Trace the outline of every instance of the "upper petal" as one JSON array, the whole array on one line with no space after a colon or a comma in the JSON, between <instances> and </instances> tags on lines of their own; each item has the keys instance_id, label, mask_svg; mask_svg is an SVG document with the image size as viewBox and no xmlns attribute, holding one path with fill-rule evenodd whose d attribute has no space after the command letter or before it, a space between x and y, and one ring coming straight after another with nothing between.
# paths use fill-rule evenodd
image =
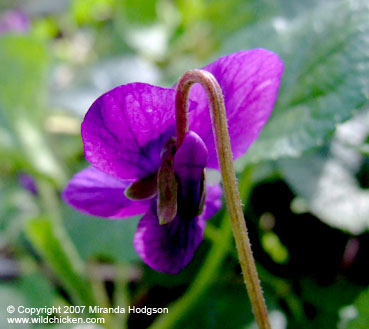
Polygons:
<instances>
[{"instance_id":1,"label":"upper petal","mask_svg":"<svg viewBox=\"0 0 369 329\"><path fill-rule=\"evenodd\" d=\"M95 167L111 175L124 179L139 179L154 173L158 170L160 163L160 152L167 140L175 134L174 121L174 90L157 87L141 83L133 83L118 87L106 93L96 100L88 111L82 124L82 137L86 159Z\"/></svg>"},{"instance_id":2,"label":"upper petal","mask_svg":"<svg viewBox=\"0 0 369 329\"><path fill-rule=\"evenodd\" d=\"M277 55L265 49L253 49L255 50L241 51L225 56L206 66L203 69L213 74L222 89L224 97L227 114L229 131L234 160L244 154L259 134L271 113L276 99L283 70L283 64ZM201 85L195 84L190 91L190 99L198 103L197 109L189 112L189 127L202 138L207 146L209 153L208 167L219 169L214 143L214 139L211 127L207 98Z\"/></svg>"},{"instance_id":3,"label":"upper petal","mask_svg":"<svg viewBox=\"0 0 369 329\"><path fill-rule=\"evenodd\" d=\"M133 201L125 197L124 190L131 182L115 178L92 167L89 167L76 174L67 185L63 192L62 196L65 202L77 209L88 214L98 216L112 218L123 218L145 213L149 208L151 200Z\"/></svg>"}]
</instances>

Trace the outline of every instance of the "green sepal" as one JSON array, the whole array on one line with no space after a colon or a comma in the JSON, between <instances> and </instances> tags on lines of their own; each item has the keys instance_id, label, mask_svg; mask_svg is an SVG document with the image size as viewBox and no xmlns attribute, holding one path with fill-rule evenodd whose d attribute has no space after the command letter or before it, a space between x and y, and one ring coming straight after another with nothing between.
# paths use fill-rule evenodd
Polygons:
<instances>
[{"instance_id":1,"label":"green sepal","mask_svg":"<svg viewBox=\"0 0 369 329\"><path fill-rule=\"evenodd\" d=\"M157 192L157 181L158 173L154 173L152 174L147 176L135 182L128 186L124 193L126 197L132 200L142 200L151 198L155 196Z\"/></svg>"},{"instance_id":2,"label":"green sepal","mask_svg":"<svg viewBox=\"0 0 369 329\"><path fill-rule=\"evenodd\" d=\"M158 197L157 210L159 221L161 225L170 223L175 217L177 213L177 204L178 184L175 173L174 166L174 160L175 146L174 141L170 140L167 145L162 154L162 161L161 166L158 173L158 179L157 183L158 189Z\"/></svg>"}]
</instances>

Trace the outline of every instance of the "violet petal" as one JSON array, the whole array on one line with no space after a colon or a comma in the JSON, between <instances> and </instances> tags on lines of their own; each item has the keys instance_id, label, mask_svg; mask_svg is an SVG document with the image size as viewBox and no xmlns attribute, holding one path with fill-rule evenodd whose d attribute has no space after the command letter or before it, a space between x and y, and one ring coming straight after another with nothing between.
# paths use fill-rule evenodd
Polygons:
<instances>
[{"instance_id":1,"label":"violet petal","mask_svg":"<svg viewBox=\"0 0 369 329\"><path fill-rule=\"evenodd\" d=\"M152 206L146 215L140 220L134 239L134 245L137 252L142 258L146 264L158 271L174 274L182 270L191 260L198 246L202 240L206 221L204 220L214 215L216 211L220 209L221 205L221 190L219 185L214 186L207 186L207 197L203 214L201 216L188 219L179 218L177 215L174 220L168 224L164 225L160 225L156 212L156 202L153 201Z\"/></svg>"},{"instance_id":2,"label":"violet petal","mask_svg":"<svg viewBox=\"0 0 369 329\"><path fill-rule=\"evenodd\" d=\"M92 167L90 167L81 171L74 176L64 190L62 196L65 202L77 209L83 212L91 215L112 218L124 218L145 213L150 206L151 200L131 201L124 194L124 190L131 182L115 178Z\"/></svg>"},{"instance_id":3,"label":"violet petal","mask_svg":"<svg viewBox=\"0 0 369 329\"><path fill-rule=\"evenodd\" d=\"M37 195L38 193L37 187L34 179L31 175L23 173L19 173L18 176L18 180L20 184L23 188L27 190L34 195Z\"/></svg>"},{"instance_id":4,"label":"violet petal","mask_svg":"<svg viewBox=\"0 0 369 329\"><path fill-rule=\"evenodd\" d=\"M175 170L181 181L190 180L196 181L200 179L203 169L206 167L208 159L208 151L205 144L202 140L196 133L192 131L188 131L186 134L182 144L178 149L175 154L174 161Z\"/></svg>"},{"instance_id":5,"label":"violet petal","mask_svg":"<svg viewBox=\"0 0 369 329\"><path fill-rule=\"evenodd\" d=\"M203 173L207 163L208 157L208 151L203 141L197 134L192 131L188 131L185 136L183 142L177 151L174 158L174 165L175 171L180 183L180 194L178 198L179 205L178 210L181 218L190 218L196 216L199 210L202 191L201 187L202 183Z\"/></svg>"},{"instance_id":6,"label":"violet petal","mask_svg":"<svg viewBox=\"0 0 369 329\"><path fill-rule=\"evenodd\" d=\"M0 35L6 33L24 33L28 31L30 27L30 20L29 18L23 11L15 9L11 9L11 10L6 11L0 15Z\"/></svg>"},{"instance_id":7,"label":"violet petal","mask_svg":"<svg viewBox=\"0 0 369 329\"><path fill-rule=\"evenodd\" d=\"M134 245L137 252L142 258L146 264L154 269L162 272L174 274L177 273L189 263L203 238L204 222L198 220L198 217L190 219L182 219L177 216L169 223L164 225L160 225L156 212L156 202L153 202L153 205L143 218L140 221L134 239Z\"/></svg>"},{"instance_id":8,"label":"violet petal","mask_svg":"<svg viewBox=\"0 0 369 329\"><path fill-rule=\"evenodd\" d=\"M214 75L221 87L224 97L233 154L234 160L243 155L258 136L262 128L271 114L278 90L283 69L283 64L277 55L265 49L256 49L238 52L220 58L203 68ZM189 112L189 128L197 133L204 141L209 151L208 167L219 169L212 130L206 95L201 86L197 84L190 90L190 99L198 103L196 110Z\"/></svg>"},{"instance_id":9,"label":"violet petal","mask_svg":"<svg viewBox=\"0 0 369 329\"><path fill-rule=\"evenodd\" d=\"M95 101L86 115L82 125L82 137L86 159L98 169L118 178L135 180L145 177L156 172L160 165L160 152L169 138L175 135L174 120L174 90L157 87L141 83L133 83L120 86L104 94Z\"/></svg>"}]
</instances>

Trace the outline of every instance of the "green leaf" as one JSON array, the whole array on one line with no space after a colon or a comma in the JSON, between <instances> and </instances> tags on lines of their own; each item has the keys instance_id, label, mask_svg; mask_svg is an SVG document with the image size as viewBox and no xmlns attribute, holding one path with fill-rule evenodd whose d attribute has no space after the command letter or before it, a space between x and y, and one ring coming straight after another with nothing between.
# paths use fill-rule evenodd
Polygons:
<instances>
[{"instance_id":1,"label":"green leaf","mask_svg":"<svg viewBox=\"0 0 369 329\"><path fill-rule=\"evenodd\" d=\"M233 328L251 329L258 328L254 322L254 318L249 300L245 291L244 286L236 284L233 280L233 284L228 283L215 285L198 302L197 307L193 308L189 314L182 320L176 323L175 328L187 329L188 328L210 328L214 329ZM278 309L276 303L276 298L267 288L264 292L268 307L270 319L273 328L286 328L286 319L282 313Z\"/></svg>"},{"instance_id":2,"label":"green leaf","mask_svg":"<svg viewBox=\"0 0 369 329\"><path fill-rule=\"evenodd\" d=\"M288 262L289 255L288 250L282 243L279 238L274 232L268 231L269 232L264 232L261 238L261 243L263 248L270 256L276 263L283 264Z\"/></svg>"},{"instance_id":3,"label":"green leaf","mask_svg":"<svg viewBox=\"0 0 369 329\"><path fill-rule=\"evenodd\" d=\"M32 165L36 171L48 175L61 184L65 181L65 176L62 169L48 147L47 140L42 132L45 116L45 107L47 79L49 60L47 49L43 43L29 36L7 35L0 36L0 75L2 78L0 81L0 129L4 128L9 135L9 146L22 151L25 157Z\"/></svg>"},{"instance_id":4,"label":"green leaf","mask_svg":"<svg viewBox=\"0 0 369 329\"><path fill-rule=\"evenodd\" d=\"M75 300L76 304L83 303L79 305L95 305L94 299L91 294L91 287L84 275L84 270L83 265L80 261L69 241L65 239L63 234L58 225L43 217L39 217L31 219L27 222L25 230L26 234L32 245L56 274L57 274L59 279L63 282L65 286Z\"/></svg>"},{"instance_id":5,"label":"green leaf","mask_svg":"<svg viewBox=\"0 0 369 329\"><path fill-rule=\"evenodd\" d=\"M71 8L75 18L78 23L82 24L91 23L102 20L107 19L111 14L115 0L76 0L71 3L72 8Z\"/></svg>"},{"instance_id":6,"label":"green leaf","mask_svg":"<svg viewBox=\"0 0 369 329\"><path fill-rule=\"evenodd\" d=\"M0 284L0 324L2 329L11 329L15 328L24 329L29 329L32 327L28 324L18 324L16 325L12 324L8 324L7 318L11 318L13 316L7 312L7 307L11 305L16 309L20 306L24 306L26 304L26 300L24 297L14 286L10 285ZM16 312L12 313L14 317L19 317L18 311L14 311ZM27 318L29 316L25 315L21 317Z\"/></svg>"},{"instance_id":7,"label":"green leaf","mask_svg":"<svg viewBox=\"0 0 369 329\"><path fill-rule=\"evenodd\" d=\"M0 129L2 136L1 146L9 153L14 149L18 151L22 144L21 139L16 135L18 119L30 122L34 125L40 126L43 112L42 104L42 100L45 94L46 78L46 72L48 61L46 50L43 44L26 36L5 34L0 37L0 75L2 78L0 80Z\"/></svg>"},{"instance_id":8,"label":"green leaf","mask_svg":"<svg viewBox=\"0 0 369 329\"><path fill-rule=\"evenodd\" d=\"M121 16L126 22L130 24L145 25L154 23L156 21L157 17L156 11L158 2L157 0L123 0L118 3L119 12Z\"/></svg>"},{"instance_id":9,"label":"green leaf","mask_svg":"<svg viewBox=\"0 0 369 329\"><path fill-rule=\"evenodd\" d=\"M19 279L8 282L2 282L0 285L0 325L2 329L15 328L31 328L31 326L27 324L16 324L18 325L8 324L6 318L15 317L29 318L31 316L26 313L18 313L18 307L20 306L38 308L55 306L58 297L54 289L41 272L33 272L20 277ZM15 312L11 314L7 313L7 308L10 304L15 307ZM32 328L38 329L47 327L45 324L33 324ZM37 317L35 314L33 317Z\"/></svg>"},{"instance_id":10,"label":"green leaf","mask_svg":"<svg viewBox=\"0 0 369 329\"><path fill-rule=\"evenodd\" d=\"M279 160L278 163L287 182L296 193L306 201L309 211L329 225L358 235L369 228L369 190L360 186L360 182L356 176L365 162L364 156L360 154L359 147L366 139L369 134L369 111L366 111L339 127L329 148L325 147L315 152L303 156L298 159L289 159Z\"/></svg>"},{"instance_id":11,"label":"green leaf","mask_svg":"<svg viewBox=\"0 0 369 329\"><path fill-rule=\"evenodd\" d=\"M43 104L45 97L47 72L49 61L48 55L44 44L28 36L6 35L0 36L0 75L2 78L0 81L0 112L6 119L13 122L21 117L26 118L34 123L40 124L44 110Z\"/></svg>"},{"instance_id":12,"label":"green leaf","mask_svg":"<svg viewBox=\"0 0 369 329\"><path fill-rule=\"evenodd\" d=\"M284 18L277 18L270 23L249 28L236 36L226 47L226 52L247 48L259 47L268 48L278 53L284 62L285 68L278 100L271 118L258 139L242 161L244 163L284 157L297 157L307 150L320 145L327 140L338 124L352 117L354 110L360 109L369 101L369 40L367 36L369 32L369 6L366 0L359 1L340 1L333 4L323 4L314 11L290 21Z\"/></svg>"},{"instance_id":13,"label":"green leaf","mask_svg":"<svg viewBox=\"0 0 369 329\"><path fill-rule=\"evenodd\" d=\"M336 328L339 321L339 310L346 305L353 302L362 289L362 287L356 285L346 280L339 280L336 282L326 285L321 285L309 278L308 278L301 281L301 299L308 305L310 304L315 309L315 313L310 321L305 321L303 327L304 329L327 328ZM299 328L303 326L300 325Z\"/></svg>"},{"instance_id":14,"label":"green leaf","mask_svg":"<svg viewBox=\"0 0 369 329\"><path fill-rule=\"evenodd\" d=\"M369 289L365 289L367 290L362 293L361 293L354 303L350 308L352 312L349 312L354 315L354 319L353 319L346 324L342 329L366 329L368 328L369 320Z\"/></svg>"},{"instance_id":15,"label":"green leaf","mask_svg":"<svg viewBox=\"0 0 369 329\"><path fill-rule=\"evenodd\" d=\"M59 297L56 292L50 281L49 282L41 271L39 272L34 272L27 274L20 278L20 280L16 282L17 288L27 300L27 304L31 307L37 307L54 306L56 301Z\"/></svg>"},{"instance_id":16,"label":"green leaf","mask_svg":"<svg viewBox=\"0 0 369 329\"><path fill-rule=\"evenodd\" d=\"M99 258L115 261L128 262L137 261L139 258L133 247L133 237L137 227L139 217L135 217L121 220L111 220L84 215L66 206L63 209L63 217L66 228L78 251L84 259Z\"/></svg>"}]
</instances>

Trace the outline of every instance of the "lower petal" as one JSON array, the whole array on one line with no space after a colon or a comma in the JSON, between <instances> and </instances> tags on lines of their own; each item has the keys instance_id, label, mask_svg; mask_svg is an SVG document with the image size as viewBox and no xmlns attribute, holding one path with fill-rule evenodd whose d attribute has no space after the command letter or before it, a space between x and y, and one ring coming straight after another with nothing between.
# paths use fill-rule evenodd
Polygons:
<instances>
[{"instance_id":1,"label":"lower petal","mask_svg":"<svg viewBox=\"0 0 369 329\"><path fill-rule=\"evenodd\" d=\"M115 178L98 170L93 167L89 167L76 174L71 180L63 192L62 196L65 202L77 209L91 215L110 218L124 218L145 213L150 206L151 200L133 201L124 196L124 191L128 185L133 182Z\"/></svg>"},{"instance_id":2,"label":"lower petal","mask_svg":"<svg viewBox=\"0 0 369 329\"><path fill-rule=\"evenodd\" d=\"M180 219L177 215L170 224L160 225L156 212L156 202L153 202L150 211L143 217L139 223L137 231L134 238L134 245L137 252L142 258L146 264L158 271L173 274L177 273L183 269L191 260L198 246L203 238L203 233L205 225L205 221L195 217L191 219Z\"/></svg>"}]
</instances>

